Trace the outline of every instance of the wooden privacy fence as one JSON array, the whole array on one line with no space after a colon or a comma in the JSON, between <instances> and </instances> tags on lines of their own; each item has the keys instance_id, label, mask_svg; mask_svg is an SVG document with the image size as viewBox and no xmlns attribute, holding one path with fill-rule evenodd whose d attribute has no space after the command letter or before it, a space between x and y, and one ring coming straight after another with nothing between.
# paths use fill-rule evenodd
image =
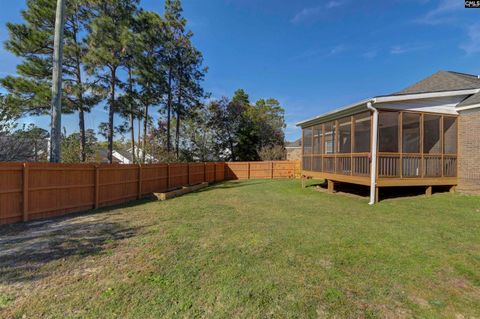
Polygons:
<instances>
[{"instance_id":1,"label":"wooden privacy fence","mask_svg":"<svg viewBox=\"0 0 480 319\"><path fill-rule=\"evenodd\" d=\"M286 161L280 162L241 162L189 163L135 165L113 164L109 165L81 164L21 163L0 163L0 224L7 224L16 222L56 216L124 203L150 196L155 192L162 192L184 186L193 185L205 182L210 183L233 179L276 178L294 178L300 176L300 162Z\"/></svg>"}]
</instances>

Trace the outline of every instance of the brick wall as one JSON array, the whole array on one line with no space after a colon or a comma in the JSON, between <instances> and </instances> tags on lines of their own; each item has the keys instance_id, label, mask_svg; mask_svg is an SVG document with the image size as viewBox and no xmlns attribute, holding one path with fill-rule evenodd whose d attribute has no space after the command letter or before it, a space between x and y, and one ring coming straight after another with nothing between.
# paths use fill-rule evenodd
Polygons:
<instances>
[{"instance_id":1,"label":"brick wall","mask_svg":"<svg viewBox=\"0 0 480 319\"><path fill-rule=\"evenodd\" d=\"M461 111L458 120L458 191L480 193L480 108L476 108L476 109Z\"/></svg>"}]
</instances>

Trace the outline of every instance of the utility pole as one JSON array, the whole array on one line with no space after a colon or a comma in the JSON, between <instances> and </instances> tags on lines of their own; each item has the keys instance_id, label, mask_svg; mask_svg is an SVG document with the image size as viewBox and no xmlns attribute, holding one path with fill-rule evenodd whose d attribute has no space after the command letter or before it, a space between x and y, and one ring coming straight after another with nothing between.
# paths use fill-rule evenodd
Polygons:
<instances>
[{"instance_id":1,"label":"utility pole","mask_svg":"<svg viewBox=\"0 0 480 319\"><path fill-rule=\"evenodd\" d=\"M62 89L62 71L63 49L64 22L65 18L65 0L57 0L55 27L54 44L53 66L52 83L52 99L51 122L51 132L50 155L50 162L56 163L60 162L61 126L61 111Z\"/></svg>"}]
</instances>

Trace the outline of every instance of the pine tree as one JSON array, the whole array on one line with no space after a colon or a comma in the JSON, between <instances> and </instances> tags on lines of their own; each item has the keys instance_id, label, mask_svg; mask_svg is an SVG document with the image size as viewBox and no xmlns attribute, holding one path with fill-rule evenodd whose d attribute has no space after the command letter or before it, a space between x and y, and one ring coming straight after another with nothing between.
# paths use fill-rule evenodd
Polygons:
<instances>
[{"instance_id":1,"label":"pine tree","mask_svg":"<svg viewBox=\"0 0 480 319\"><path fill-rule=\"evenodd\" d=\"M44 115L49 114L51 107L51 85L53 53L56 0L28 0L26 10L22 11L22 16L25 22L20 24L8 23L9 38L5 43L6 49L21 58L22 62L17 67L17 76L8 76L0 80L1 85L8 91L9 105L22 105L22 111L31 115ZM63 68L63 86L62 113L79 112L80 148L84 150L85 138L84 112L89 112L99 100L95 87L92 83L88 83L82 76L83 63L82 58L86 54L87 48L82 41L86 31L85 27L91 17L91 11L88 0L68 0L66 3L65 14ZM82 150L81 159L85 158Z\"/></svg>"},{"instance_id":2,"label":"pine tree","mask_svg":"<svg viewBox=\"0 0 480 319\"><path fill-rule=\"evenodd\" d=\"M150 122L149 107L160 104L165 94L167 85L166 76L167 71L165 65L165 44L166 40L163 31L165 27L164 22L160 16L153 12L141 12L137 17L134 29L138 38L134 72L136 76L138 87L138 97L143 110L143 143L142 162L145 163L145 155L147 146L148 126Z\"/></svg>"},{"instance_id":3,"label":"pine tree","mask_svg":"<svg viewBox=\"0 0 480 319\"><path fill-rule=\"evenodd\" d=\"M108 92L108 128L107 132L108 148L108 159L111 164L112 162L114 127L114 114L118 111L117 102L117 89L122 85L118 75L120 68L124 67L126 62L126 49L132 25L133 18L137 10L138 0L93 0L95 13L92 21L89 25L90 33L87 38L87 43L90 49L85 58L88 73L100 81Z\"/></svg>"}]
</instances>

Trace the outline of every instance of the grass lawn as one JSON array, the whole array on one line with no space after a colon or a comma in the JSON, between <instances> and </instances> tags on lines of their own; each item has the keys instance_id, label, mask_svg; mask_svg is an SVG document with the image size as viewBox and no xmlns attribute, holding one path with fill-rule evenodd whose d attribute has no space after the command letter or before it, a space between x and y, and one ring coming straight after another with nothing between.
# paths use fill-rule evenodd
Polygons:
<instances>
[{"instance_id":1,"label":"grass lawn","mask_svg":"<svg viewBox=\"0 0 480 319\"><path fill-rule=\"evenodd\" d=\"M225 182L200 192L164 202L145 202L92 214L54 220L45 224L21 225L0 228L0 304L0 317L73 317L109 318L116 317L153 318L166 317L247 318L323 317L350 318L471 318L480 316L480 197L443 193L427 198L423 196L384 200L374 207L367 206L368 199L339 194L331 195L311 187L302 190L299 181L272 181Z\"/></svg>"}]
</instances>

